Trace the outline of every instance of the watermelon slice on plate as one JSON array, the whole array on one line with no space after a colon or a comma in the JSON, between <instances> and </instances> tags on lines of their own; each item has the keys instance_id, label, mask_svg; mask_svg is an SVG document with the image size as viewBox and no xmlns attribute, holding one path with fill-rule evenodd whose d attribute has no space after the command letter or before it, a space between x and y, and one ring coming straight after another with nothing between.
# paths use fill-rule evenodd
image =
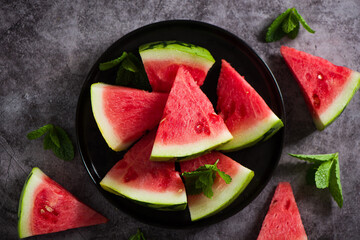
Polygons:
<instances>
[{"instance_id":1,"label":"watermelon slice on plate","mask_svg":"<svg viewBox=\"0 0 360 240\"><path fill-rule=\"evenodd\" d=\"M289 239L294 240L306 240L307 236L304 227L302 223L301 218L291 187L290 183L286 182L282 182L278 184L276 189L267 214L264 220L257 240Z\"/></svg>"},{"instance_id":2,"label":"watermelon slice on plate","mask_svg":"<svg viewBox=\"0 0 360 240\"><path fill-rule=\"evenodd\" d=\"M194 221L213 215L226 207L234 201L247 186L254 176L254 172L238 163L220 152L214 151L191 160L180 162L180 167L182 172L190 172L206 164L213 164L218 160L217 166L219 170L224 172L230 176L233 180L227 185L222 178L217 175L212 186L213 194L212 198L208 198L202 193L194 195L187 195L191 220Z\"/></svg>"},{"instance_id":3,"label":"watermelon slice on plate","mask_svg":"<svg viewBox=\"0 0 360 240\"><path fill-rule=\"evenodd\" d=\"M283 125L282 121L276 116L263 99L251 86L229 63L222 59L222 65L217 87L217 93L218 97L217 108L219 115L223 118L226 125L233 136L233 140L219 147L218 150L227 151L234 151L251 146L260 141L265 141L275 134Z\"/></svg>"},{"instance_id":4,"label":"watermelon slice on plate","mask_svg":"<svg viewBox=\"0 0 360 240\"><path fill-rule=\"evenodd\" d=\"M105 217L96 212L81 202L61 186L44 174L40 169L35 167L29 175L21 194L18 213L19 218L18 223L18 232L20 238L25 238L31 236L56 232L63 231L69 229L100 224L108 221Z\"/></svg>"},{"instance_id":5,"label":"watermelon slice on plate","mask_svg":"<svg viewBox=\"0 0 360 240\"><path fill-rule=\"evenodd\" d=\"M162 93L148 92L141 90L130 88L110 85L103 83L95 83L91 85L91 100L93 115L102 134L109 147L116 151L120 151L124 150L137 140L148 130L155 128L160 121L167 98L168 94Z\"/></svg>"},{"instance_id":6,"label":"watermelon slice on plate","mask_svg":"<svg viewBox=\"0 0 360 240\"><path fill-rule=\"evenodd\" d=\"M221 117L216 114L210 101L193 79L191 75L184 67L180 67L177 74L166 104L162 118L158 128L154 146L151 153L151 160L158 161L164 161L175 158L182 158L195 156L212 149L232 139L232 136L228 130Z\"/></svg>"},{"instance_id":7,"label":"watermelon slice on plate","mask_svg":"<svg viewBox=\"0 0 360 240\"><path fill-rule=\"evenodd\" d=\"M178 41L161 41L145 44L139 47L139 52L143 62L144 66L146 72L153 91L160 92L170 92L173 83L179 66L183 66L192 76L198 85L201 86L204 81L208 71L211 68L215 61L209 51L199 46L195 46L195 45Z\"/></svg>"},{"instance_id":8,"label":"watermelon slice on plate","mask_svg":"<svg viewBox=\"0 0 360 240\"><path fill-rule=\"evenodd\" d=\"M185 189L182 181L179 172L175 171L175 162L151 162L149 159L155 137L156 131L154 130L146 135L129 150L125 155L123 159L116 163L114 167L107 173L100 183L101 187L110 192L130 199L142 205L162 210L184 210L187 202L186 198Z\"/></svg>"},{"instance_id":9,"label":"watermelon slice on plate","mask_svg":"<svg viewBox=\"0 0 360 240\"><path fill-rule=\"evenodd\" d=\"M360 87L360 73L357 72L345 67L335 65L324 59L283 45L280 50L281 53L297 81L300 87L315 124L318 130L322 130L336 119L340 115L352 98L355 93Z\"/></svg>"}]
</instances>

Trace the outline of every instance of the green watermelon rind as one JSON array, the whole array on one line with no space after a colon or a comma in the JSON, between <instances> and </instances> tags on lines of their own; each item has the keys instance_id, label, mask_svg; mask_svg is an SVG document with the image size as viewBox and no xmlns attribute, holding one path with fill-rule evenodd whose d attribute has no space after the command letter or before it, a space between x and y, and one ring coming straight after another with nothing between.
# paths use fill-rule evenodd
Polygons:
<instances>
[{"instance_id":1,"label":"green watermelon rind","mask_svg":"<svg viewBox=\"0 0 360 240\"><path fill-rule=\"evenodd\" d=\"M18 232L19 238L24 238L32 235L31 227L30 223L31 219L31 211L33 208L32 204L34 203L34 196L35 198L34 190L36 190L37 186L42 183L42 179L45 175L38 167L34 167L28 176L22 190L19 202L18 213Z\"/></svg>"},{"instance_id":2,"label":"green watermelon rind","mask_svg":"<svg viewBox=\"0 0 360 240\"><path fill-rule=\"evenodd\" d=\"M232 132L233 140L217 148L219 150L225 152L237 151L254 145L259 142L268 140L279 130L284 126L283 122L272 112L271 115L245 131L238 132Z\"/></svg>"},{"instance_id":3,"label":"green watermelon rind","mask_svg":"<svg viewBox=\"0 0 360 240\"><path fill-rule=\"evenodd\" d=\"M360 73L355 71L353 71L349 77L348 83L346 85L342 91L324 113L321 113L320 116L313 116L313 120L317 129L321 131L322 130L323 130L329 125L336 119L337 119L344 110L351 100L354 95L360 87Z\"/></svg>"},{"instance_id":4,"label":"green watermelon rind","mask_svg":"<svg viewBox=\"0 0 360 240\"><path fill-rule=\"evenodd\" d=\"M139 52L143 60L148 59L154 60L156 59L161 60L168 59L170 55L172 59L177 56L181 57L181 59L187 55L194 59L195 57L198 61L190 60L195 63L202 62L210 67L211 67L215 61L215 60L207 49L191 44L172 40L174 41L161 41L144 44L139 47Z\"/></svg>"},{"instance_id":5,"label":"green watermelon rind","mask_svg":"<svg viewBox=\"0 0 360 240\"><path fill-rule=\"evenodd\" d=\"M127 184L120 184L117 182L105 177L100 183L100 186L105 190L119 196L124 197L133 201L140 205L153 208L158 210L167 211L175 211L184 210L187 205L187 201L185 191L180 196L180 193L175 193L175 194L171 192L161 193L149 191L142 189L137 189L125 186Z\"/></svg>"},{"instance_id":6,"label":"green watermelon rind","mask_svg":"<svg viewBox=\"0 0 360 240\"><path fill-rule=\"evenodd\" d=\"M216 189L213 189L214 194L211 199L206 199L206 202L201 202L200 206L189 205L190 214L191 218L191 221L197 221L204 218L209 217L217 213L222 210L228 206L243 192L254 177L254 172L251 170L239 164L239 169L238 173L234 176L232 176L232 180L230 184L226 186L226 190L220 193L220 194L216 192ZM223 198L222 204L219 204L219 198Z\"/></svg>"}]
</instances>

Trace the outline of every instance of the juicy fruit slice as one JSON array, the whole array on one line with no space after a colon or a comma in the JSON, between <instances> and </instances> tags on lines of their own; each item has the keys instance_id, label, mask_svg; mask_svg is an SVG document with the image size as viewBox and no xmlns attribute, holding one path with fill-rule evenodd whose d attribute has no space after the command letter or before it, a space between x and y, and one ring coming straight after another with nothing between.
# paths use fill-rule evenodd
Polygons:
<instances>
[{"instance_id":1,"label":"juicy fruit slice","mask_svg":"<svg viewBox=\"0 0 360 240\"><path fill-rule=\"evenodd\" d=\"M177 41L162 41L158 42L154 42L142 45L138 48L150 83L154 92L170 92L173 83L179 66L182 66L187 69L200 87L203 83L208 71L215 62L209 51L201 47L190 44Z\"/></svg>"},{"instance_id":2,"label":"juicy fruit slice","mask_svg":"<svg viewBox=\"0 0 360 240\"><path fill-rule=\"evenodd\" d=\"M180 67L167 101L162 119L159 125L153 149L151 155L151 160L159 161L192 156L212 149L232 139L232 137L225 125L221 117L216 114L210 101L194 81L190 73L185 68Z\"/></svg>"},{"instance_id":3,"label":"juicy fruit slice","mask_svg":"<svg viewBox=\"0 0 360 240\"><path fill-rule=\"evenodd\" d=\"M153 162L149 161L151 150L154 142L156 131L154 130L146 135L127 152L122 160L119 161L106 175L100 183L104 189L115 194L126 197L135 201L140 204L161 210L181 210L185 209L187 203L184 185L179 174L175 169L175 162Z\"/></svg>"},{"instance_id":4,"label":"juicy fruit slice","mask_svg":"<svg viewBox=\"0 0 360 240\"><path fill-rule=\"evenodd\" d=\"M250 170L223 154L215 151L210 153L209 153L192 160L180 162L180 167L182 172L190 172L206 164L214 164L219 159L217 166L220 170L231 176L232 180L229 184L226 184L224 180L217 174L212 188L213 192L212 198L206 197L203 193L195 195L188 195L188 204L190 212L191 220L194 221L213 215L232 203L247 186L254 176L254 172Z\"/></svg>"},{"instance_id":5,"label":"juicy fruit slice","mask_svg":"<svg viewBox=\"0 0 360 240\"><path fill-rule=\"evenodd\" d=\"M281 182L277 187L269 208L269 210L264 220L257 240L287 239L298 240L306 240L307 236L303 225L301 219L290 184L287 182Z\"/></svg>"},{"instance_id":6,"label":"juicy fruit slice","mask_svg":"<svg viewBox=\"0 0 360 240\"><path fill-rule=\"evenodd\" d=\"M250 85L229 63L222 59L222 65L217 88L217 93L218 97L217 108L219 115L223 118L226 125L233 136L233 140L219 147L218 150L229 151L233 151L248 147L260 141L264 141L268 139L278 131L283 125L282 121L275 115L262 98Z\"/></svg>"},{"instance_id":7,"label":"juicy fruit slice","mask_svg":"<svg viewBox=\"0 0 360 240\"><path fill-rule=\"evenodd\" d=\"M31 236L56 232L63 231L69 229L99 224L107 222L107 219L84 204L79 201L75 197L62 187L43 173L40 169L35 167L29 175L20 197L18 216L19 216L18 225L19 238L23 238Z\"/></svg>"},{"instance_id":8,"label":"juicy fruit slice","mask_svg":"<svg viewBox=\"0 0 360 240\"><path fill-rule=\"evenodd\" d=\"M141 90L118 86L114 86L102 83L96 83L91 85L91 101L93 114L99 128L103 136L109 147L116 151L121 151L127 148L144 134L148 130L155 128L160 121L167 98L169 94L149 92Z\"/></svg>"},{"instance_id":9,"label":"juicy fruit slice","mask_svg":"<svg viewBox=\"0 0 360 240\"><path fill-rule=\"evenodd\" d=\"M353 96L360 86L360 73L354 71L345 67L337 66L324 59L283 45L280 50L282 55L297 81L300 87L315 124L318 130L322 130L336 119L342 112L350 101Z\"/></svg>"}]
</instances>

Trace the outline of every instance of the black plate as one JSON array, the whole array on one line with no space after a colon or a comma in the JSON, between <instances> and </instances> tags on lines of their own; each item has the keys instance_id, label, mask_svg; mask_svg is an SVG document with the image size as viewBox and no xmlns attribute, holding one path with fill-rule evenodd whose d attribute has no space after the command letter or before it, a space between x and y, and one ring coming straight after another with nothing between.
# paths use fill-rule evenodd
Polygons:
<instances>
[{"instance_id":1,"label":"black plate","mask_svg":"<svg viewBox=\"0 0 360 240\"><path fill-rule=\"evenodd\" d=\"M229 206L215 215L196 222L190 222L188 210L173 212L160 211L138 205L129 200L104 191L99 184L101 180L116 162L122 158L123 153L116 153L109 148L100 133L92 114L90 98L90 87L92 83L99 82L113 83L108 73L99 72L98 67L99 63L116 58L124 51L132 52L137 54L138 48L142 44L154 41L167 40L177 40L194 44L204 47L210 51L216 62L209 72L202 89L216 107L216 87L219 74L221 59L226 59L240 74L245 76L247 80L264 99L273 111L284 121L285 117L284 106L280 90L273 75L267 66L257 54L243 41L234 35L218 27L204 23L185 20L175 20L151 24L136 30L122 37L106 50L94 65L88 75L82 88L78 103L76 117L76 128L78 148L84 164L91 178L101 193L114 205L126 213L145 223L166 227L181 228L195 226L207 225L218 222L235 214L249 204L263 189L271 177L279 161L283 144L284 128L267 141L246 149L228 154L232 158L255 172L255 176L244 192Z\"/></svg>"}]
</instances>

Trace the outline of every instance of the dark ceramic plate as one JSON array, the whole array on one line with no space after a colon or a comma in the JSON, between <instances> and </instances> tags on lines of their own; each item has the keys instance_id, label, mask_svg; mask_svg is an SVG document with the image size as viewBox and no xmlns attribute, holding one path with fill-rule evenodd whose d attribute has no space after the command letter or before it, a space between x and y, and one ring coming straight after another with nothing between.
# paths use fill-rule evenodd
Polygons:
<instances>
[{"instance_id":1,"label":"dark ceramic plate","mask_svg":"<svg viewBox=\"0 0 360 240\"><path fill-rule=\"evenodd\" d=\"M99 72L98 67L99 63L116 58L124 51L132 52L137 54L139 46L147 42L166 40L177 40L194 44L204 47L210 51L216 62L209 72L202 89L216 107L216 87L220 69L220 59L226 59L240 74L245 76L247 80L264 99L273 111L284 121L285 117L283 101L277 82L267 66L257 54L243 41L229 32L215 26L199 22L184 20L175 20L156 23L138 29L122 37L106 50L94 65L88 75L82 88L78 103L76 117L76 127L78 148L84 164L91 178L101 193L114 205L126 213L145 223L166 227L180 228L213 224L234 215L249 204L265 187L272 175L278 163L282 150L284 134L284 128L267 141L243 150L227 154L232 158L255 172L255 176L244 192L229 206L220 212L208 218L195 222L190 221L188 210L174 212L160 211L138 205L129 200L104 191L99 184L101 180L116 162L122 158L123 152L118 153L111 150L103 139L92 114L90 98L90 87L92 83L99 82L114 83L112 76L115 72Z\"/></svg>"}]
</instances>

